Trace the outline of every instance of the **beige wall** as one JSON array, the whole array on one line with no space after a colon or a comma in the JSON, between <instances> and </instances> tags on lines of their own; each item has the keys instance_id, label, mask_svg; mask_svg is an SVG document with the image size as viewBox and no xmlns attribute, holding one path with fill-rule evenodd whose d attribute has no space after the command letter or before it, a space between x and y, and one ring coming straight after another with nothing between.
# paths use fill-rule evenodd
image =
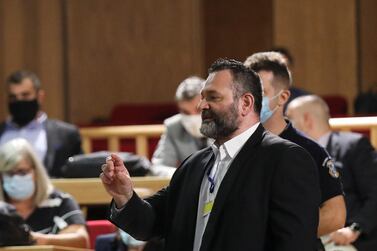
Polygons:
<instances>
[{"instance_id":1,"label":"beige wall","mask_svg":"<svg viewBox=\"0 0 377 251\"><path fill-rule=\"evenodd\" d=\"M274 38L275 44L288 47L292 52L296 60L293 75L295 85L305 89L316 94L338 94L346 96L350 105L357 92L357 68L356 21L355 0L335 0L331 1L323 0L310 1L294 0L274 0Z\"/></svg>"},{"instance_id":2,"label":"beige wall","mask_svg":"<svg viewBox=\"0 0 377 251\"><path fill-rule=\"evenodd\" d=\"M376 13L377 7L377 1L373 0L360 0L360 40L360 64L361 72L360 76L361 86L364 91L368 90L373 84L376 88L377 82L377 17Z\"/></svg>"},{"instance_id":3,"label":"beige wall","mask_svg":"<svg viewBox=\"0 0 377 251\"><path fill-rule=\"evenodd\" d=\"M192 74L203 76L203 47L201 27L201 7L196 0L168 1L125 1L81 0L81 1L67 1L68 43L68 71L70 118L74 121L87 121L96 116L106 116L113 105L120 102L151 102L172 101L176 88L180 81Z\"/></svg>"},{"instance_id":4,"label":"beige wall","mask_svg":"<svg viewBox=\"0 0 377 251\"><path fill-rule=\"evenodd\" d=\"M0 118L3 119L6 115L7 111L6 106L6 95L3 90L5 77L12 72L19 69L28 69L37 73L41 80L44 88L47 93L44 108L51 116L56 117L63 118L64 111L63 78L62 57L63 53L62 49L61 14L60 0L0 0L0 80L1 86L0 105Z\"/></svg>"},{"instance_id":5,"label":"beige wall","mask_svg":"<svg viewBox=\"0 0 377 251\"><path fill-rule=\"evenodd\" d=\"M204 28L205 60L207 68L215 60L220 57L227 58L231 58L243 61L250 55L255 52L271 48L273 44L273 23L272 0L255 0L251 1L237 0L230 1L226 0L203 0L204 8Z\"/></svg>"},{"instance_id":6,"label":"beige wall","mask_svg":"<svg viewBox=\"0 0 377 251\"><path fill-rule=\"evenodd\" d=\"M2 83L10 72L20 68L25 68L35 71L40 77L47 92L47 97L44 108L50 116L81 124L86 123L97 117L107 117L112 106L120 102L162 102L171 100L178 82L189 75L196 74L205 77L208 66L219 56L243 60L253 52L269 49L273 45L281 45L290 48L296 60L294 72L294 81L296 85L318 94L340 94L346 96L351 103L357 92L358 75L364 90L377 80L377 42L377 18L373 11L377 8L375 0L319 0L315 1L291 0L257 0L247 1L205 0L158 1L142 0L138 1L124 0L0 0L0 78ZM0 91L0 120L6 116L6 100L4 91ZM358 16L356 3L360 3L360 12Z\"/></svg>"}]
</instances>

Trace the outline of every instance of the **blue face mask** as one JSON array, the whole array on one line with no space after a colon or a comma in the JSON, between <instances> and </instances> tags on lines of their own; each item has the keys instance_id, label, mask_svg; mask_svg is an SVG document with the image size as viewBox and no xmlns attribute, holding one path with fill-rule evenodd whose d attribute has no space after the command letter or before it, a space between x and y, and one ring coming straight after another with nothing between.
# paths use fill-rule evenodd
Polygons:
<instances>
[{"instance_id":1,"label":"blue face mask","mask_svg":"<svg viewBox=\"0 0 377 251\"><path fill-rule=\"evenodd\" d=\"M140 241L135 239L127 233L121 230L119 230L121 239L123 243L129 247L137 247L142 245L146 242Z\"/></svg>"},{"instance_id":2,"label":"blue face mask","mask_svg":"<svg viewBox=\"0 0 377 251\"><path fill-rule=\"evenodd\" d=\"M278 97L282 91L279 92L279 93L274 96L270 99L266 96L263 97L262 102L262 106L260 114L260 120L262 124L266 122L274 113L278 108L278 106L276 106L272 111L270 108L269 104L270 100L272 100Z\"/></svg>"},{"instance_id":3,"label":"blue face mask","mask_svg":"<svg viewBox=\"0 0 377 251\"><path fill-rule=\"evenodd\" d=\"M3 174L3 188L7 195L11 198L15 200L22 200L30 198L34 193L35 189L35 186L32 174L30 172L29 174L23 175L15 175L11 176L6 174Z\"/></svg>"}]
</instances>

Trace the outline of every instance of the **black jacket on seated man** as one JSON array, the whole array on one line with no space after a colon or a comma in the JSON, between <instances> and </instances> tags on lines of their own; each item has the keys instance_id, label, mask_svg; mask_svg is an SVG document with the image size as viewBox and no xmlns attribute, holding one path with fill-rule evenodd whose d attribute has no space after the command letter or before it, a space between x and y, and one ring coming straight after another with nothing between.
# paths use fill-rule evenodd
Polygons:
<instances>
[{"instance_id":1,"label":"black jacket on seated man","mask_svg":"<svg viewBox=\"0 0 377 251\"><path fill-rule=\"evenodd\" d=\"M369 140L360 134L347 132L332 132L326 148L335 161L335 164L341 176L344 190L347 213L346 225L350 226L354 223L358 224L362 233L353 245L360 251L377 251L377 154L374 149Z\"/></svg>"}]
</instances>

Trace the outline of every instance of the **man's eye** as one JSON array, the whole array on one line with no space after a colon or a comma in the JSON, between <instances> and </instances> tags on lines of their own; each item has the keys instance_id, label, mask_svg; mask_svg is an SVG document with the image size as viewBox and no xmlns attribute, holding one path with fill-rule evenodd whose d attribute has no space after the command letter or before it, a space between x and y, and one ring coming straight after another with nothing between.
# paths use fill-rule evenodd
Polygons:
<instances>
[{"instance_id":1,"label":"man's eye","mask_svg":"<svg viewBox=\"0 0 377 251\"><path fill-rule=\"evenodd\" d=\"M218 96L211 96L207 97L207 100L210 101L216 101L220 100L220 97Z\"/></svg>"}]
</instances>

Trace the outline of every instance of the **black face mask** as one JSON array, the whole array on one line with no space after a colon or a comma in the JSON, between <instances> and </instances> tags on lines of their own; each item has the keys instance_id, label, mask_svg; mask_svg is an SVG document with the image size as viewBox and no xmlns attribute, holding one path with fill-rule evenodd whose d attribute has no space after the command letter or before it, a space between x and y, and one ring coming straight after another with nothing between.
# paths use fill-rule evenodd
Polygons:
<instances>
[{"instance_id":1,"label":"black face mask","mask_svg":"<svg viewBox=\"0 0 377 251\"><path fill-rule=\"evenodd\" d=\"M8 106L9 111L12 116L12 121L19 125L21 127L25 126L26 125L35 118L37 113L39 110L39 104L36 98L35 100L19 101L10 102L9 101Z\"/></svg>"}]
</instances>

